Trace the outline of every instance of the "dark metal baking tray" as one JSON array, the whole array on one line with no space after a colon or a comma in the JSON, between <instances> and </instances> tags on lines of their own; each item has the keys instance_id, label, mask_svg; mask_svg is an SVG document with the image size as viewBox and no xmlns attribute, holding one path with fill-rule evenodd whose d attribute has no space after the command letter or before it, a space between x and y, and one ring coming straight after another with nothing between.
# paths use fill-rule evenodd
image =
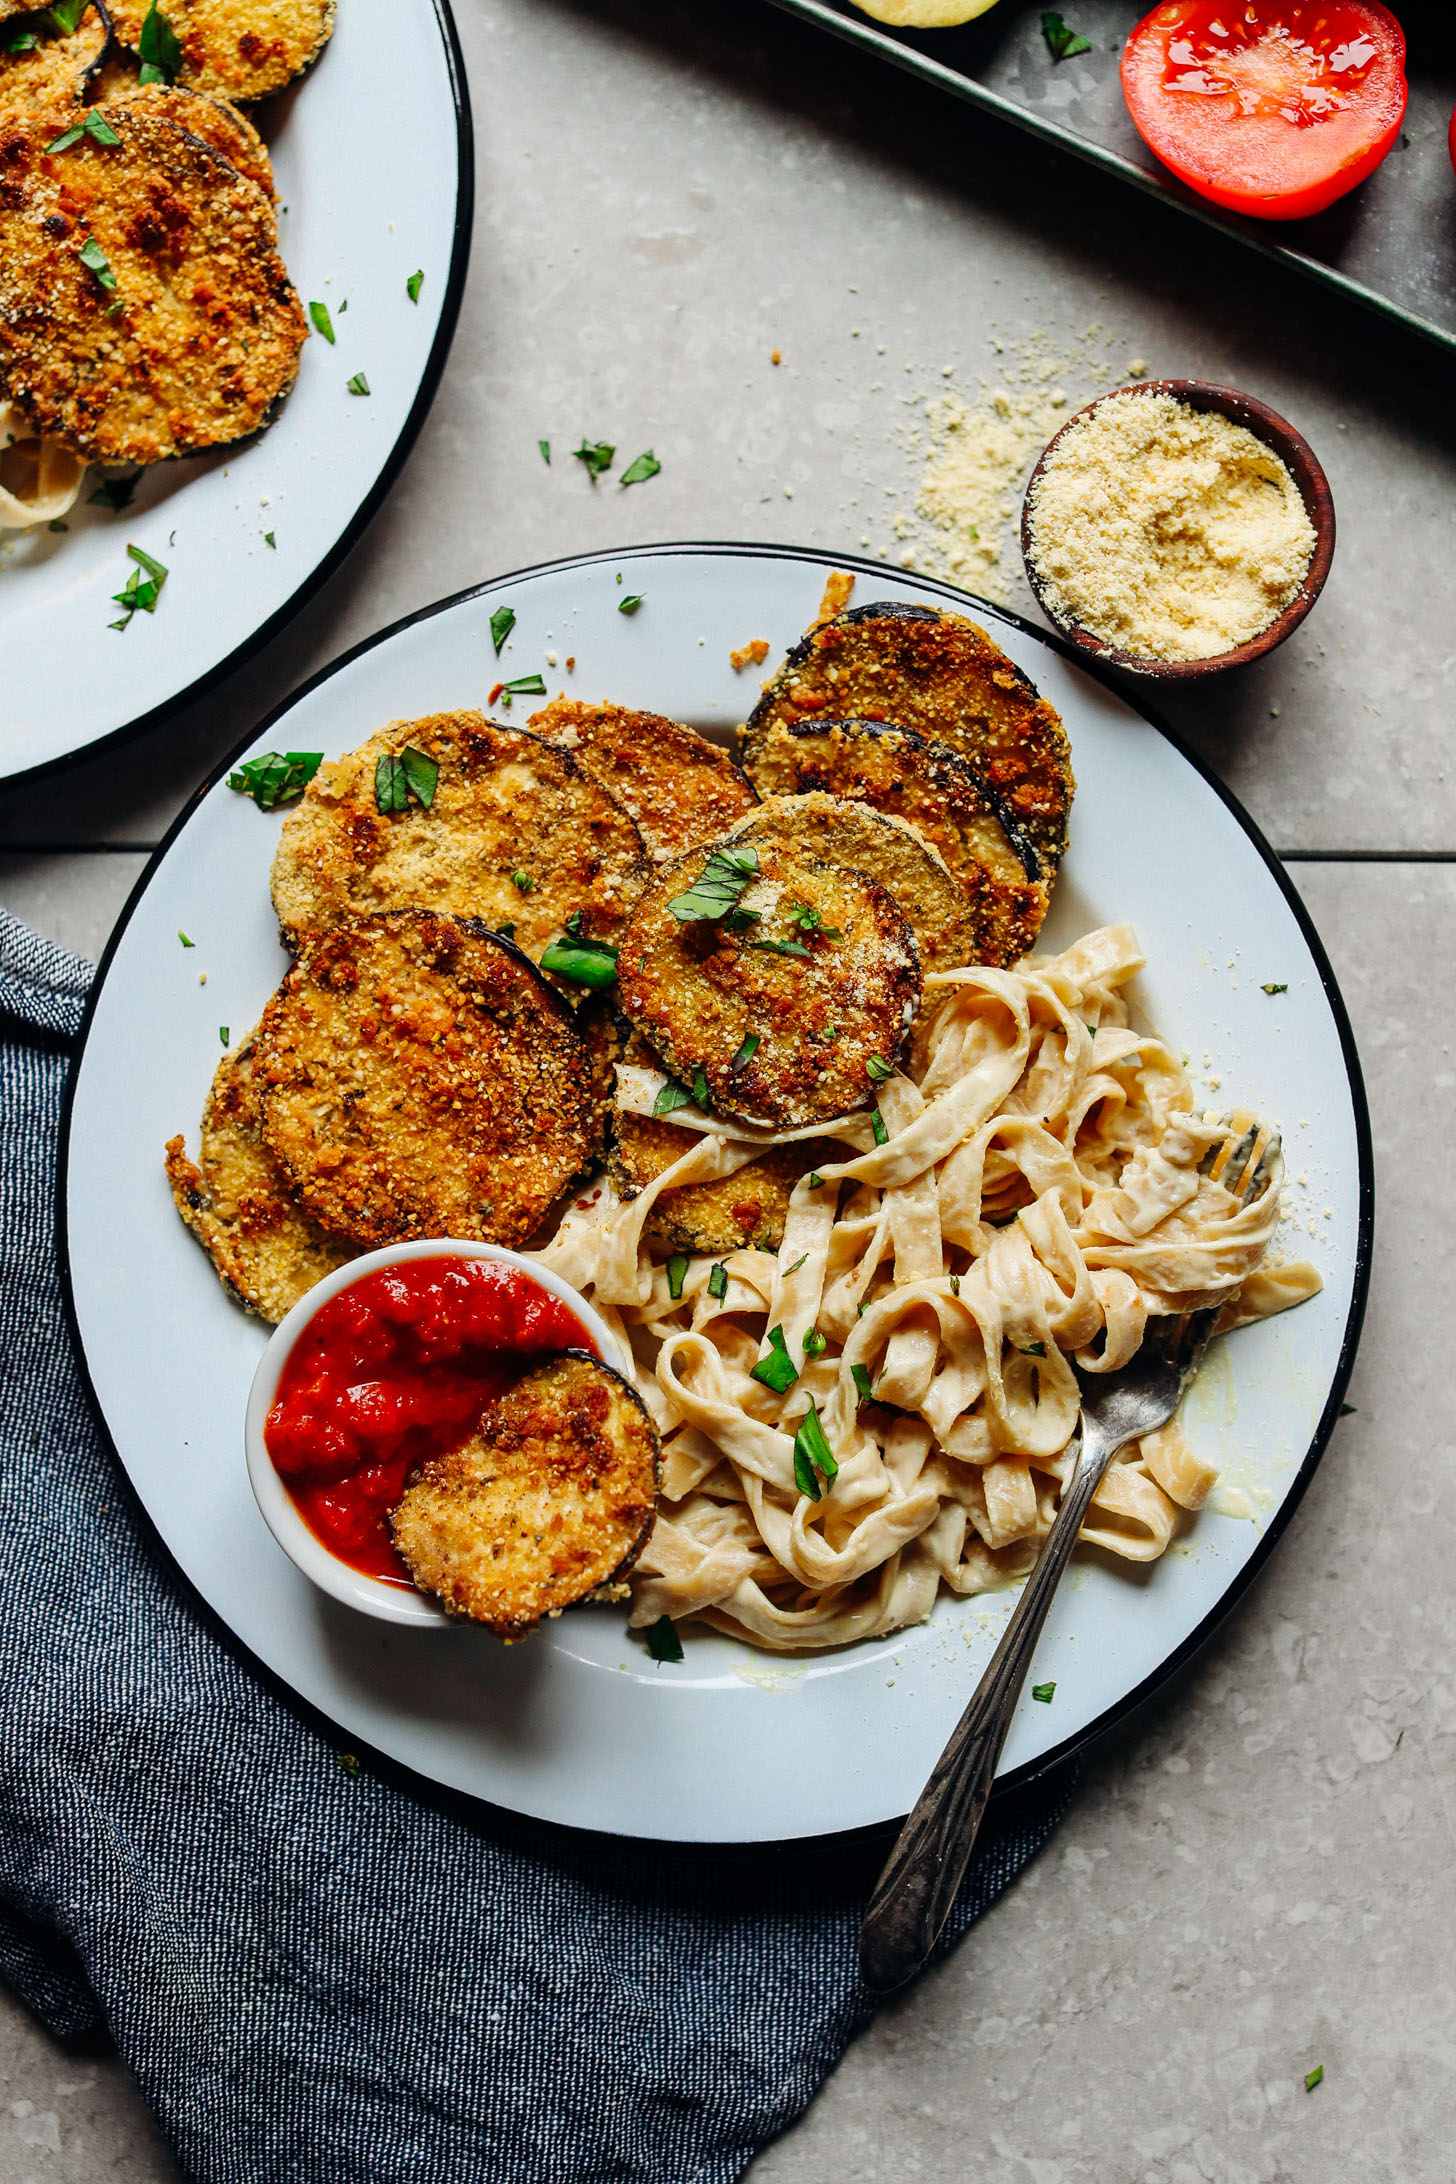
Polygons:
<instances>
[{"instance_id":1,"label":"dark metal baking tray","mask_svg":"<svg viewBox=\"0 0 1456 2184\"><path fill-rule=\"evenodd\" d=\"M977 21L954 29L920 33L892 31L860 14L848 0L775 0L775 4L1108 171L1276 260L1449 347L1456 347L1456 186L1446 142L1456 94L1456 10L1445 0L1395 7L1408 36L1410 99L1400 140L1371 179L1323 213L1302 222L1254 222L1223 212L1195 196L1159 165L1130 124L1117 73L1126 34L1146 10L1134 0L1069 0L1061 10L1070 27L1093 42L1090 53L1054 63L1041 32L1042 7L1003 0Z\"/></svg>"}]
</instances>

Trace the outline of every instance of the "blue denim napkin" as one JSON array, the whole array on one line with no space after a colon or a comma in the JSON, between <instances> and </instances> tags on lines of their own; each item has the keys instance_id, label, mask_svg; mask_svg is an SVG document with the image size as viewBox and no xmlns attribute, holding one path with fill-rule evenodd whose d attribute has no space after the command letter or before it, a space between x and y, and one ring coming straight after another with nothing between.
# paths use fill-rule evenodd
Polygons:
<instances>
[{"instance_id":1,"label":"blue denim napkin","mask_svg":"<svg viewBox=\"0 0 1456 2184\"><path fill-rule=\"evenodd\" d=\"M150 1533L88 1408L64 1323L52 1229L59 1105L92 971L0 911L0 1531L5 1561L0 1618L0 1971L58 2037L109 2031L190 2178L220 2184L726 2184L801 2111L872 2008L857 1978L857 1923L888 1838L724 1851L640 1845L543 1826L439 1794L369 1754L347 1771L324 1725L262 1678L203 1611ZM983 1844L953 1922L959 1935L1049 1837L1074 1788L1064 1773Z\"/></svg>"}]
</instances>

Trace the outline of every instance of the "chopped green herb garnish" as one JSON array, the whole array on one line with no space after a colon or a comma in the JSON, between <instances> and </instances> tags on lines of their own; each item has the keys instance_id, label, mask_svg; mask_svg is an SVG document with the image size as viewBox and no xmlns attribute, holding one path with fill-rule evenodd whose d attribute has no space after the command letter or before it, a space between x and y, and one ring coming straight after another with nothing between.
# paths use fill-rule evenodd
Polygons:
<instances>
[{"instance_id":1,"label":"chopped green herb garnish","mask_svg":"<svg viewBox=\"0 0 1456 2184\"><path fill-rule=\"evenodd\" d=\"M1348 1403L1341 1403L1338 1415L1341 1417L1357 1414L1357 1407Z\"/></svg>"},{"instance_id":2,"label":"chopped green herb garnish","mask_svg":"<svg viewBox=\"0 0 1456 2184\"><path fill-rule=\"evenodd\" d=\"M888 1141L888 1131L878 1105L869 1109L874 1141L877 1146L884 1146Z\"/></svg>"},{"instance_id":3,"label":"chopped green herb garnish","mask_svg":"<svg viewBox=\"0 0 1456 2184\"><path fill-rule=\"evenodd\" d=\"M758 852L752 845L712 851L706 861L702 874L692 887L668 903L669 912L680 922L718 921L728 916L749 884L759 873Z\"/></svg>"},{"instance_id":4,"label":"chopped green herb garnish","mask_svg":"<svg viewBox=\"0 0 1456 2184\"><path fill-rule=\"evenodd\" d=\"M735 1075L740 1073L754 1057L761 1043L761 1036L755 1033L750 1033L745 1037L730 1063L730 1074Z\"/></svg>"},{"instance_id":5,"label":"chopped green herb garnish","mask_svg":"<svg viewBox=\"0 0 1456 2184\"><path fill-rule=\"evenodd\" d=\"M694 1071L692 1089L694 1102L703 1113L711 1112L711 1095L704 1068L700 1064Z\"/></svg>"},{"instance_id":6,"label":"chopped green herb garnish","mask_svg":"<svg viewBox=\"0 0 1456 2184\"><path fill-rule=\"evenodd\" d=\"M276 538L274 532L271 530L263 534L265 544L271 549L276 550Z\"/></svg>"},{"instance_id":7,"label":"chopped green herb garnish","mask_svg":"<svg viewBox=\"0 0 1456 2184\"><path fill-rule=\"evenodd\" d=\"M178 938L180 942L185 949L192 949L196 944L182 929L178 929Z\"/></svg>"},{"instance_id":8,"label":"chopped green herb garnish","mask_svg":"<svg viewBox=\"0 0 1456 2184\"><path fill-rule=\"evenodd\" d=\"M80 261L94 276L104 290L114 293L117 288L116 278L104 253L94 237L88 235L79 252Z\"/></svg>"},{"instance_id":9,"label":"chopped green herb garnish","mask_svg":"<svg viewBox=\"0 0 1456 2184\"><path fill-rule=\"evenodd\" d=\"M627 486L646 481L660 472L662 465L651 450L647 450L632 461L623 472L620 479L621 485Z\"/></svg>"},{"instance_id":10,"label":"chopped green herb garnish","mask_svg":"<svg viewBox=\"0 0 1456 2184\"><path fill-rule=\"evenodd\" d=\"M419 269L408 276L406 283L406 290L411 302L417 304L422 287L424 278L423 270Z\"/></svg>"},{"instance_id":11,"label":"chopped green herb garnish","mask_svg":"<svg viewBox=\"0 0 1456 2184\"><path fill-rule=\"evenodd\" d=\"M1282 994L1288 991L1288 983L1266 983L1261 986L1261 991L1265 994L1271 996Z\"/></svg>"},{"instance_id":12,"label":"chopped green herb garnish","mask_svg":"<svg viewBox=\"0 0 1456 2184\"><path fill-rule=\"evenodd\" d=\"M522 695L546 695L546 684L539 672L507 682L503 686L503 691L507 696Z\"/></svg>"},{"instance_id":13,"label":"chopped green herb garnish","mask_svg":"<svg viewBox=\"0 0 1456 2184\"><path fill-rule=\"evenodd\" d=\"M413 746L406 745L400 755L410 793L426 810L433 804L440 770L438 763Z\"/></svg>"},{"instance_id":14,"label":"chopped green herb garnish","mask_svg":"<svg viewBox=\"0 0 1456 2184\"><path fill-rule=\"evenodd\" d=\"M90 109L81 120L42 148L47 155L58 153L68 149L87 135L102 146L113 147L121 143L120 137L98 110Z\"/></svg>"},{"instance_id":15,"label":"chopped green herb garnish","mask_svg":"<svg viewBox=\"0 0 1456 2184\"><path fill-rule=\"evenodd\" d=\"M802 1345L803 1357L808 1361L823 1353L827 1346L826 1338L816 1327L812 1326L805 1330Z\"/></svg>"},{"instance_id":16,"label":"chopped green herb garnish","mask_svg":"<svg viewBox=\"0 0 1456 2184\"><path fill-rule=\"evenodd\" d=\"M816 933L825 940L838 940L843 938L842 930L824 926L821 912L802 902L793 902L787 906L787 916L805 932Z\"/></svg>"},{"instance_id":17,"label":"chopped green herb garnish","mask_svg":"<svg viewBox=\"0 0 1456 2184\"><path fill-rule=\"evenodd\" d=\"M365 375L361 370L346 381L347 390L353 395L358 396L369 396L371 391Z\"/></svg>"},{"instance_id":18,"label":"chopped green herb garnish","mask_svg":"<svg viewBox=\"0 0 1456 2184\"><path fill-rule=\"evenodd\" d=\"M383 816L406 812L411 797L425 809L433 803L440 770L437 763L411 745L396 754L384 754L377 760L375 772L376 807Z\"/></svg>"},{"instance_id":19,"label":"chopped green herb garnish","mask_svg":"<svg viewBox=\"0 0 1456 2184\"><path fill-rule=\"evenodd\" d=\"M868 1368L862 1363L856 1363L851 1366L851 1375L862 1403L873 1401L873 1386Z\"/></svg>"},{"instance_id":20,"label":"chopped green herb garnish","mask_svg":"<svg viewBox=\"0 0 1456 2184\"><path fill-rule=\"evenodd\" d=\"M46 527L48 531L65 533L69 531L69 524L59 518L53 518L48 523Z\"/></svg>"},{"instance_id":21,"label":"chopped green herb garnish","mask_svg":"<svg viewBox=\"0 0 1456 2184\"><path fill-rule=\"evenodd\" d=\"M863 1317L866 1312L870 1309L870 1299L862 1299L857 1302L857 1317Z\"/></svg>"},{"instance_id":22,"label":"chopped green herb garnish","mask_svg":"<svg viewBox=\"0 0 1456 2184\"><path fill-rule=\"evenodd\" d=\"M615 456L615 446L605 442L589 443L583 439L582 444L573 452L574 458L582 462L593 482L610 469Z\"/></svg>"},{"instance_id":23,"label":"chopped green herb garnish","mask_svg":"<svg viewBox=\"0 0 1456 2184\"><path fill-rule=\"evenodd\" d=\"M866 1071L871 1080L877 1083L882 1083L894 1075L895 1065L879 1056L870 1056L866 1063Z\"/></svg>"},{"instance_id":24,"label":"chopped green herb garnish","mask_svg":"<svg viewBox=\"0 0 1456 2184\"><path fill-rule=\"evenodd\" d=\"M325 303L318 301L311 301L308 306L309 316L316 331L331 345L335 344L336 339L329 311Z\"/></svg>"},{"instance_id":25,"label":"chopped green herb garnish","mask_svg":"<svg viewBox=\"0 0 1456 2184\"><path fill-rule=\"evenodd\" d=\"M511 940L515 938L516 928L514 921L507 921L495 929L501 937Z\"/></svg>"},{"instance_id":26,"label":"chopped green herb garnish","mask_svg":"<svg viewBox=\"0 0 1456 2184\"><path fill-rule=\"evenodd\" d=\"M143 85L151 83L171 84L181 69L183 57L179 40L168 18L154 1L142 24L137 49L141 64L140 81Z\"/></svg>"},{"instance_id":27,"label":"chopped green herb garnish","mask_svg":"<svg viewBox=\"0 0 1456 2184\"><path fill-rule=\"evenodd\" d=\"M46 9L44 19L49 21L56 31L64 35L74 34L89 4L89 0L55 0L55 4Z\"/></svg>"},{"instance_id":28,"label":"chopped green herb garnish","mask_svg":"<svg viewBox=\"0 0 1456 2184\"><path fill-rule=\"evenodd\" d=\"M750 1377L781 1395L798 1379L798 1372L788 1353L786 1340L781 1327L776 1326L768 1331L769 1352L750 1370Z\"/></svg>"},{"instance_id":29,"label":"chopped green herb garnish","mask_svg":"<svg viewBox=\"0 0 1456 2184\"><path fill-rule=\"evenodd\" d=\"M1028 1345L1021 1350L1021 1354L1044 1359L1047 1353L1045 1342L1037 1341Z\"/></svg>"},{"instance_id":30,"label":"chopped green herb garnish","mask_svg":"<svg viewBox=\"0 0 1456 2184\"><path fill-rule=\"evenodd\" d=\"M725 1262L717 1262L711 1267L706 1287L710 1296L721 1301L726 1295L728 1276Z\"/></svg>"},{"instance_id":31,"label":"chopped green herb garnish","mask_svg":"<svg viewBox=\"0 0 1456 2184\"><path fill-rule=\"evenodd\" d=\"M785 1278L791 1276L801 1269L807 1262L808 1253L803 1253L790 1267L785 1270Z\"/></svg>"},{"instance_id":32,"label":"chopped green herb garnish","mask_svg":"<svg viewBox=\"0 0 1456 2184\"><path fill-rule=\"evenodd\" d=\"M551 461L550 440L540 439L538 443L538 448L544 462L550 467Z\"/></svg>"},{"instance_id":33,"label":"chopped green herb garnish","mask_svg":"<svg viewBox=\"0 0 1456 2184\"><path fill-rule=\"evenodd\" d=\"M674 1302L681 1299L689 1261L686 1255L678 1254L668 1259L666 1267L670 1297Z\"/></svg>"},{"instance_id":34,"label":"chopped green herb garnish","mask_svg":"<svg viewBox=\"0 0 1456 2184\"><path fill-rule=\"evenodd\" d=\"M1042 14L1042 32L1054 62L1092 51L1091 42L1085 37L1070 30L1059 12L1049 11Z\"/></svg>"},{"instance_id":35,"label":"chopped green herb garnish","mask_svg":"<svg viewBox=\"0 0 1456 2184\"><path fill-rule=\"evenodd\" d=\"M961 1292L960 1276L956 1273L952 1272L949 1277L949 1285L953 1296L959 1297Z\"/></svg>"},{"instance_id":36,"label":"chopped green herb garnish","mask_svg":"<svg viewBox=\"0 0 1456 2184\"><path fill-rule=\"evenodd\" d=\"M534 891L536 883L529 873L522 868L515 868L510 875L512 883L521 894L528 895Z\"/></svg>"},{"instance_id":37,"label":"chopped green herb garnish","mask_svg":"<svg viewBox=\"0 0 1456 2184\"><path fill-rule=\"evenodd\" d=\"M248 761L228 776L228 786L235 791L251 797L261 810L271 810L300 796L321 765L324 753L291 751L286 753L270 752Z\"/></svg>"},{"instance_id":38,"label":"chopped green herb garnish","mask_svg":"<svg viewBox=\"0 0 1456 2184\"><path fill-rule=\"evenodd\" d=\"M1304 2084L1307 2092L1311 2092L1322 2080L1324 2074L1322 2065L1318 2065L1304 2076Z\"/></svg>"},{"instance_id":39,"label":"chopped green herb garnish","mask_svg":"<svg viewBox=\"0 0 1456 2184\"><path fill-rule=\"evenodd\" d=\"M341 1752L336 1755L341 1771L351 1780L358 1779L361 1773L361 1765L357 1756L349 1752Z\"/></svg>"},{"instance_id":40,"label":"chopped green herb garnish","mask_svg":"<svg viewBox=\"0 0 1456 2184\"><path fill-rule=\"evenodd\" d=\"M817 1190L823 1187L824 1179L818 1172L810 1173L807 1182L808 1188Z\"/></svg>"},{"instance_id":41,"label":"chopped green herb garnish","mask_svg":"<svg viewBox=\"0 0 1456 2184\"><path fill-rule=\"evenodd\" d=\"M590 988L601 989L613 983L617 975L618 949L586 934L583 929L581 909L571 911L566 920L563 938L551 944L541 957L541 968L552 970Z\"/></svg>"},{"instance_id":42,"label":"chopped green herb garnish","mask_svg":"<svg viewBox=\"0 0 1456 2184\"><path fill-rule=\"evenodd\" d=\"M687 1105L692 1104L692 1095L686 1088L669 1078L658 1091L651 1111L654 1119L659 1119Z\"/></svg>"},{"instance_id":43,"label":"chopped green herb garnish","mask_svg":"<svg viewBox=\"0 0 1456 2184\"><path fill-rule=\"evenodd\" d=\"M749 940L745 946L763 952L773 952L792 957L808 959L811 953L808 947L798 941L786 939Z\"/></svg>"},{"instance_id":44,"label":"chopped green herb garnish","mask_svg":"<svg viewBox=\"0 0 1456 2184\"><path fill-rule=\"evenodd\" d=\"M822 1475L827 1490L838 1475L838 1465L825 1436L817 1408L811 1399L809 1409L801 1421L794 1443L794 1466L796 1483L803 1494L815 1502L821 1498L816 1472Z\"/></svg>"},{"instance_id":45,"label":"chopped green herb garnish","mask_svg":"<svg viewBox=\"0 0 1456 2184\"><path fill-rule=\"evenodd\" d=\"M137 470L126 476L113 479L101 478L97 487L89 496L88 504L109 506L114 513L119 513L129 506L134 494L141 472Z\"/></svg>"},{"instance_id":46,"label":"chopped green herb garnish","mask_svg":"<svg viewBox=\"0 0 1456 2184\"><path fill-rule=\"evenodd\" d=\"M621 614L629 617L635 614L644 603L643 595L624 595L619 602L617 611Z\"/></svg>"},{"instance_id":47,"label":"chopped green herb garnish","mask_svg":"<svg viewBox=\"0 0 1456 2184\"><path fill-rule=\"evenodd\" d=\"M665 1613L645 1629L645 1640L649 1654L658 1663L678 1664L684 1660L683 1647L672 1619Z\"/></svg>"},{"instance_id":48,"label":"chopped green herb garnish","mask_svg":"<svg viewBox=\"0 0 1456 2184\"><path fill-rule=\"evenodd\" d=\"M499 657L502 647L516 624L516 615L514 609L509 606L502 606L493 612L490 618L490 627L495 655Z\"/></svg>"},{"instance_id":49,"label":"chopped green herb garnish","mask_svg":"<svg viewBox=\"0 0 1456 2184\"><path fill-rule=\"evenodd\" d=\"M1056 1686L1054 1681L1032 1686L1032 1696L1035 1701L1048 1704L1052 1702Z\"/></svg>"},{"instance_id":50,"label":"chopped green herb garnish","mask_svg":"<svg viewBox=\"0 0 1456 2184\"><path fill-rule=\"evenodd\" d=\"M230 1028L225 1025L219 1026L219 1035L222 1046L225 1048L230 1044Z\"/></svg>"},{"instance_id":51,"label":"chopped green herb garnish","mask_svg":"<svg viewBox=\"0 0 1456 2184\"><path fill-rule=\"evenodd\" d=\"M18 55L34 50L38 43L37 35L32 31L17 31L8 38L0 42L0 51Z\"/></svg>"},{"instance_id":52,"label":"chopped green herb garnish","mask_svg":"<svg viewBox=\"0 0 1456 2184\"><path fill-rule=\"evenodd\" d=\"M124 630L137 610L154 614L160 592L166 581L168 572L164 565L138 546L129 542L125 551L137 566L130 572L123 590L111 597L125 610L121 619L111 624L111 628Z\"/></svg>"}]
</instances>

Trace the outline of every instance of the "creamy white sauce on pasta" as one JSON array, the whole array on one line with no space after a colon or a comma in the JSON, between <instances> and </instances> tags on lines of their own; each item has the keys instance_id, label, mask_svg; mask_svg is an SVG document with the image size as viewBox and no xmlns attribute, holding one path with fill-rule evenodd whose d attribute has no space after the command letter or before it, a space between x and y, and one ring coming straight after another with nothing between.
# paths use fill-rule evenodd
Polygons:
<instances>
[{"instance_id":1,"label":"creamy white sauce on pasta","mask_svg":"<svg viewBox=\"0 0 1456 2184\"><path fill-rule=\"evenodd\" d=\"M659 1519L632 1575L632 1623L696 1616L772 1651L824 1648L924 1620L942 1588L964 1596L1002 1585L1030 1569L1068 1474L1080 1395L1072 1366L1112 1372L1136 1352L1149 1316L1220 1302L1229 1327L1301 1303L1321 1286L1308 1265L1259 1266L1278 1222L1279 1161L1258 1198L1243 1207L1198 1167L1224 1130L1194 1116L1192 1085L1173 1050L1130 1024L1124 988L1144 960L1127 925L1096 931L1057 957L1028 957L1014 970L971 968L929 976L909 1063L877 1090L885 1144L865 1111L799 1132L758 1132L685 1107L671 1116L699 1141L632 1201L620 1202L605 1181L573 1206L541 1258L581 1288L621 1334L664 1441ZM676 1300L665 1254L643 1243L643 1223L662 1190L730 1175L767 1146L833 1139L843 1156L798 1180L777 1254L750 1250L688 1262ZM1130 1445L1109 1468L1082 1536L1133 1562L1156 1559L1217 1480L1175 1423ZM812 1399L839 1471L812 1499L796 1476L794 1441ZM619 1070L618 1107L650 1115L662 1074L630 1066ZM750 1377L773 1331L799 1374L782 1394Z\"/></svg>"},{"instance_id":2,"label":"creamy white sauce on pasta","mask_svg":"<svg viewBox=\"0 0 1456 2184\"><path fill-rule=\"evenodd\" d=\"M0 530L24 529L59 520L75 503L88 465L55 439L35 437L31 427L14 405L0 397Z\"/></svg>"}]
</instances>

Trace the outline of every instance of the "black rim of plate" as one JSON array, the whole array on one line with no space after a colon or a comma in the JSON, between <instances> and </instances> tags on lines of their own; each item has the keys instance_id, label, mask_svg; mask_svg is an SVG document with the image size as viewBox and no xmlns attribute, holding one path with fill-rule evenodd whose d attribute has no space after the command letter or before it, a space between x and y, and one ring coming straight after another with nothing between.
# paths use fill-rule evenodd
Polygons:
<instances>
[{"instance_id":1,"label":"black rim of plate","mask_svg":"<svg viewBox=\"0 0 1456 2184\"><path fill-rule=\"evenodd\" d=\"M352 550L381 507L411 451L434 402L454 338L465 286L472 237L475 191L473 130L468 85L461 47L448 0L431 0L445 56L456 123L457 168L455 220L446 290L435 335L411 408L371 487L336 540L297 588L231 652L191 682L146 712L67 752L0 776L5 785L35 781L93 759L102 752L155 727L220 684L270 641L320 590Z\"/></svg>"},{"instance_id":2,"label":"black rim of plate","mask_svg":"<svg viewBox=\"0 0 1456 2184\"><path fill-rule=\"evenodd\" d=\"M1126 1720L1189 1665L1258 1578L1301 1501L1328 1444L1353 1370L1368 1296L1374 1229L1373 1149L1363 1075L1343 997L1313 920L1280 861L1237 799L1165 720L1052 630L938 580L911 577L916 586L955 609L988 612L1055 652L1080 672L1107 685L1167 741L1232 814L1274 880L1309 950L1339 1037L1355 1129L1359 1176L1357 1236L1349 1311L1327 1401L1300 1468L1249 1559L1231 1578L1208 1615L1144 1680L1077 1733L995 1782L995 1805L1017 1797ZM75 1307L67 1214L67 1185L74 1099L93 1022L120 941L154 876L203 800L249 747L319 687L360 657L416 625L512 583L603 563L701 554L801 562L906 584L908 572L856 555L756 542L677 541L568 556L510 571L411 613L340 655L285 699L223 760L183 807L137 880L101 957L74 1044L61 1115L55 1191L55 1234L65 1313L90 1408L154 1548L226 1643L266 1685L313 1722L338 1729L325 1712L250 1651L187 1577L137 1495L96 1394ZM380 1770L466 1811L493 1810L489 1799L456 1791L381 1753ZM893 1822L845 1832L845 1836L879 1836Z\"/></svg>"}]
</instances>

